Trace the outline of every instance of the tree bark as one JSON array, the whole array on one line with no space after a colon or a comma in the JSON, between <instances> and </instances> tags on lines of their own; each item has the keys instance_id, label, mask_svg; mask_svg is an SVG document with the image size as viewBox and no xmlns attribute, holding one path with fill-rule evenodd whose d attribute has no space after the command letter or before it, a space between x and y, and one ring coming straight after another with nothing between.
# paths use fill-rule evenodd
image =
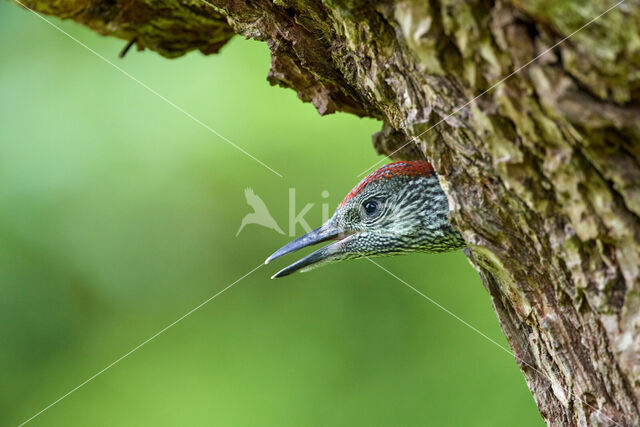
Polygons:
<instances>
[{"instance_id":1,"label":"tree bark","mask_svg":"<svg viewBox=\"0 0 640 427\"><path fill-rule=\"evenodd\" d=\"M217 52L235 33L267 42L273 56L268 81L296 90L302 100L312 102L321 114L343 111L382 120L382 130L372 138L377 152L405 159L427 158L434 164L450 202L452 221L470 246L471 258L492 298L495 311L544 419L552 425L640 425L640 0L625 1L529 65L529 61L613 6L613 0L383 0L182 0L20 0L26 6L43 13L76 20L102 34L133 40L139 49L148 48L172 58L197 48L204 53ZM523 69L501 82L515 70Z\"/></svg>"}]
</instances>

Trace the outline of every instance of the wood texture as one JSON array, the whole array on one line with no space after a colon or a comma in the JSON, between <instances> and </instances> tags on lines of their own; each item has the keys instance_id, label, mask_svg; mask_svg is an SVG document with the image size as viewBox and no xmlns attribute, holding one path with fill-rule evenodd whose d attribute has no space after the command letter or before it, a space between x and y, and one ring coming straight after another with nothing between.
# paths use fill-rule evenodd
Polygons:
<instances>
[{"instance_id":1,"label":"wood texture","mask_svg":"<svg viewBox=\"0 0 640 427\"><path fill-rule=\"evenodd\" d=\"M640 153L640 0L627 0L469 105L459 108L615 4L608 0L518 0L489 2L477 0L407 0L374 2L361 0L209 0L55 0L31 0L24 5L41 12L78 21L100 33L136 41L137 48L149 48L171 58L194 49L214 53L235 33L267 42L273 56L268 81L296 90L302 100L312 102L321 115L340 110L382 120L382 130L373 137L375 150L388 154L417 137L394 154L393 158L428 158L433 162L450 200L452 220L470 245L472 259L492 297L496 313L544 419L551 425L640 425Z\"/></svg>"}]
</instances>

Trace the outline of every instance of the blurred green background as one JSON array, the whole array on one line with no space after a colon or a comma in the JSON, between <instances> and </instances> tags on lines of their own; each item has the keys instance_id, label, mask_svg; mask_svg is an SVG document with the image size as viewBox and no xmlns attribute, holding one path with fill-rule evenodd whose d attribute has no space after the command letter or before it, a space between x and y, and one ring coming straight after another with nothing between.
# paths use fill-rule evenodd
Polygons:
<instances>
[{"instance_id":1,"label":"blurred green background","mask_svg":"<svg viewBox=\"0 0 640 427\"><path fill-rule=\"evenodd\" d=\"M170 61L150 52L131 51L123 61L116 57L126 42L99 36L71 22L52 21L284 175L280 179L29 12L3 1L0 5L0 293L0 425L19 424L212 295L254 268L290 238L253 224L235 236L243 216L251 211L242 192L249 186L263 199L282 228L288 231L288 188L296 188L298 209L315 202L306 219L313 228L321 223L321 204L328 201L331 211L357 181L356 174L377 160L369 136L381 127L377 122L343 114L320 117L311 105L300 102L293 91L269 86L265 79L270 61L266 44L236 38L215 57L195 53ZM32 421L33 426L164 426L183 425L278 426L319 425L470 425L481 426L542 425L542 421L513 358L367 261L351 261L274 281L269 276L298 257L294 255L265 266ZM462 253L380 259L380 263L506 347L486 291Z\"/></svg>"}]
</instances>

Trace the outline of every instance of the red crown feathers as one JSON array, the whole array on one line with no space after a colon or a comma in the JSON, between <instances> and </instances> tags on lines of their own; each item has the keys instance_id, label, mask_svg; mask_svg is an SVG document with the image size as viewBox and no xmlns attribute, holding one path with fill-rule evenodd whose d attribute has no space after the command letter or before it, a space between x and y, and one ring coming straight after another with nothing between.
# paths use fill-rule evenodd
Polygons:
<instances>
[{"instance_id":1,"label":"red crown feathers","mask_svg":"<svg viewBox=\"0 0 640 427\"><path fill-rule=\"evenodd\" d=\"M415 177L421 175L426 176L430 176L435 173L433 166L429 162L423 161L400 161L384 165L367 176L357 185L351 190L340 204L339 207L341 207L349 200L358 194L370 183L398 176Z\"/></svg>"}]
</instances>

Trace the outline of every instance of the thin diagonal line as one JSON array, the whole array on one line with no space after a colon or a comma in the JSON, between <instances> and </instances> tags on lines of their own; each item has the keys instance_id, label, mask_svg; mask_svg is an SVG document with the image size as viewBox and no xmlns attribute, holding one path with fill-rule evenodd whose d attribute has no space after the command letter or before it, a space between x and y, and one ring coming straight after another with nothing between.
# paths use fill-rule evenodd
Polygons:
<instances>
[{"instance_id":1,"label":"thin diagonal line","mask_svg":"<svg viewBox=\"0 0 640 427\"><path fill-rule=\"evenodd\" d=\"M365 256L366 259L408 287L451 316L498 347L514 357L514 353L510 350L497 342L475 327L445 307L396 275L369 257Z\"/></svg>"},{"instance_id":2,"label":"thin diagonal line","mask_svg":"<svg viewBox=\"0 0 640 427\"><path fill-rule=\"evenodd\" d=\"M436 301L426 295L422 292L367 256L362 254L366 259L378 267L433 304L445 312L489 341L518 360L525 365L529 367L545 378L551 383L553 382L548 375L536 367L530 364L510 350L497 342L443 306ZM591 405L582 399L570 390L567 390L569 394L609 420L618 426L623 427L622 425L602 412L601 410Z\"/></svg>"},{"instance_id":3,"label":"thin diagonal line","mask_svg":"<svg viewBox=\"0 0 640 427\"><path fill-rule=\"evenodd\" d=\"M484 91L472 99L461 106L456 108L453 112L440 120L435 124L416 136L412 137L402 146L369 167L357 175L358 178L363 175L368 171L382 162L389 158L408 145L417 141L417 139L460 111L461 110L489 92L517 73L531 64L552 50L608 13L622 4L625 0L621 0L599 15L591 20L538 55L525 64L514 71Z\"/></svg>"},{"instance_id":4,"label":"thin diagonal line","mask_svg":"<svg viewBox=\"0 0 640 427\"><path fill-rule=\"evenodd\" d=\"M20 424L18 427L21 427L28 423L67 397L93 380L118 363L150 342L204 306L264 265L263 262L259 265L203 302L198 305L168 325L138 345L108 365L78 385L38 412Z\"/></svg>"},{"instance_id":5,"label":"thin diagonal line","mask_svg":"<svg viewBox=\"0 0 640 427\"><path fill-rule=\"evenodd\" d=\"M252 159L282 179L282 175L254 156L238 145L233 142L223 135L164 96L103 56L76 38L36 11L28 7L19 0L13 0L54 28L68 37L123 74L131 79L150 92L155 95L180 112L195 122Z\"/></svg>"}]
</instances>

